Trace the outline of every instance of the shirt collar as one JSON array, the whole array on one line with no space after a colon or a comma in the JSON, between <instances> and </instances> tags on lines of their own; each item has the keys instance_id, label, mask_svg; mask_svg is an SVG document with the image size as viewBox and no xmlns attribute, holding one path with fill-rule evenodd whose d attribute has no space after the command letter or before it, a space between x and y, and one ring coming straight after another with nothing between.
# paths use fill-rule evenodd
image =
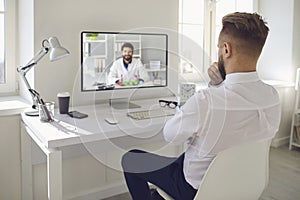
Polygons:
<instances>
[{"instance_id":1,"label":"shirt collar","mask_svg":"<svg viewBox=\"0 0 300 200\"><path fill-rule=\"evenodd\" d=\"M256 71L252 72L237 73L233 73L226 75L226 78L224 82L227 84L243 83L250 82L255 82L260 80Z\"/></svg>"},{"instance_id":2,"label":"shirt collar","mask_svg":"<svg viewBox=\"0 0 300 200\"><path fill-rule=\"evenodd\" d=\"M128 70L129 63L130 65L132 62L132 58L128 64L124 62L126 61L123 59L123 64L126 70Z\"/></svg>"},{"instance_id":3,"label":"shirt collar","mask_svg":"<svg viewBox=\"0 0 300 200\"><path fill-rule=\"evenodd\" d=\"M126 61L123 59L123 63L124 65L128 65L132 63L132 58L128 64L124 62Z\"/></svg>"}]
</instances>

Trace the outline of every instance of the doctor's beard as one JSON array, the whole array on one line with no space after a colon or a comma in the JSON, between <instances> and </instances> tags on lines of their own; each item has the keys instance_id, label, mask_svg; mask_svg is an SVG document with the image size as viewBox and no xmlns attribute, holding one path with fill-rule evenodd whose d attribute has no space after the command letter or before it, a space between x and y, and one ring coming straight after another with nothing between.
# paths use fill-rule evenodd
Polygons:
<instances>
[{"instance_id":1,"label":"doctor's beard","mask_svg":"<svg viewBox=\"0 0 300 200\"><path fill-rule=\"evenodd\" d=\"M131 62L132 58L132 56L128 55L124 55L122 56L125 61L129 63Z\"/></svg>"}]
</instances>

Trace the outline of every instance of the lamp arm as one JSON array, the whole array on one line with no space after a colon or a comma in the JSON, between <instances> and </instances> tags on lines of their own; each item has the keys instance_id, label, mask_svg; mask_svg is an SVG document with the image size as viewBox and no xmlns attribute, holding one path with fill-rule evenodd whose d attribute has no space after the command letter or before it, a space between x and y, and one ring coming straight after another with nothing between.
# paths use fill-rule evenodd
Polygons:
<instances>
[{"instance_id":1,"label":"lamp arm","mask_svg":"<svg viewBox=\"0 0 300 200\"><path fill-rule=\"evenodd\" d=\"M27 88L29 91L32 98L33 102L32 108L35 109L36 109L39 101L39 97L35 94L31 92L33 90L30 85L25 75L26 74L21 74L21 76L23 79Z\"/></svg>"},{"instance_id":2,"label":"lamp arm","mask_svg":"<svg viewBox=\"0 0 300 200\"><path fill-rule=\"evenodd\" d=\"M34 55L34 56L25 66L21 66L17 68L17 70L19 73L22 72L26 74L31 68L35 65L48 53L49 49L48 47L43 47L38 53Z\"/></svg>"},{"instance_id":3,"label":"lamp arm","mask_svg":"<svg viewBox=\"0 0 300 200\"><path fill-rule=\"evenodd\" d=\"M49 49L50 48L44 47L24 66L21 66L17 68L17 72L20 74L24 81L26 86L30 93L32 97L33 101L33 103L32 108L36 108L40 100L38 95L35 93L31 91L33 90L31 87L26 77L27 72L33 67L48 53Z\"/></svg>"}]
</instances>

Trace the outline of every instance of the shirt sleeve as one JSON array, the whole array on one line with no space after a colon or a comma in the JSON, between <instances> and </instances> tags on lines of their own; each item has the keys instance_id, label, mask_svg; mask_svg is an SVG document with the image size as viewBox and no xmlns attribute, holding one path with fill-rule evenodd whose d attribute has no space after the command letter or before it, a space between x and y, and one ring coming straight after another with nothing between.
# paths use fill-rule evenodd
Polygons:
<instances>
[{"instance_id":1,"label":"shirt sleeve","mask_svg":"<svg viewBox=\"0 0 300 200\"><path fill-rule=\"evenodd\" d=\"M194 136L195 132L196 134L202 126L203 122L201 119L207 112L207 101L203 92L198 92L190 98L174 116L166 122L165 126L163 131L165 140L168 142L176 143L180 143L185 141Z\"/></svg>"}]
</instances>

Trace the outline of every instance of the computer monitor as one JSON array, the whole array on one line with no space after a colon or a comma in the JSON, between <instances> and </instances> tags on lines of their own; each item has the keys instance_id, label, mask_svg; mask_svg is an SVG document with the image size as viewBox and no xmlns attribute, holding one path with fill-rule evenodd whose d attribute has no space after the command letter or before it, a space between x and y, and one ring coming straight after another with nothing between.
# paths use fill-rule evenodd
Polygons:
<instances>
[{"instance_id":1,"label":"computer monitor","mask_svg":"<svg viewBox=\"0 0 300 200\"><path fill-rule=\"evenodd\" d=\"M81 34L81 92L97 91L105 93L107 91L122 91L130 89L141 89L167 87L168 69L168 34L152 33L131 33L109 32L83 31Z\"/></svg>"}]
</instances>

